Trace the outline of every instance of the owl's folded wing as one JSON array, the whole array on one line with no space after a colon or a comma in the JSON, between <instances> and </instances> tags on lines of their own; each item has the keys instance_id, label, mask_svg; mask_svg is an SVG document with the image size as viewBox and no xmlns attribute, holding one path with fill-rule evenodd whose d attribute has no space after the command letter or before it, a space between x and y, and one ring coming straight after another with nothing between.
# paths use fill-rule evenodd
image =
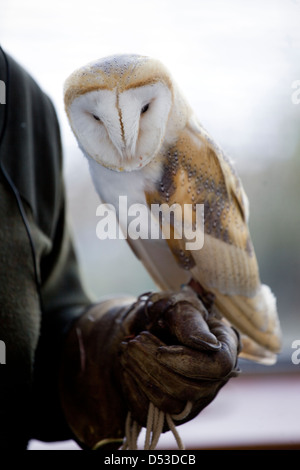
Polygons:
<instances>
[{"instance_id":1,"label":"owl's folded wing","mask_svg":"<svg viewBox=\"0 0 300 470\"><path fill-rule=\"evenodd\" d=\"M181 211L182 221L182 236L177 236L180 220L176 220L176 211L174 217L172 236L167 241L170 249L180 266L191 273L193 279L199 283L201 287L215 295L214 308L240 331L248 336L256 343L273 352L278 352L280 348L280 329L276 306L276 300L269 287L261 284L257 262L251 240L247 223L248 203L241 184L230 163L208 137L205 132L196 135L187 129L177 141L176 148L169 151L169 161L173 168L172 175L167 169L169 164L165 163L165 169L164 194L168 190L168 204L184 207L190 204L191 210ZM195 241L204 231L204 245L199 249L187 249L189 241L184 234L187 227L195 232ZM199 223L197 208L202 203L204 208L204 224ZM164 200L163 194L148 195L148 202ZM176 153L177 168L174 167L174 157Z\"/></svg>"}]
</instances>

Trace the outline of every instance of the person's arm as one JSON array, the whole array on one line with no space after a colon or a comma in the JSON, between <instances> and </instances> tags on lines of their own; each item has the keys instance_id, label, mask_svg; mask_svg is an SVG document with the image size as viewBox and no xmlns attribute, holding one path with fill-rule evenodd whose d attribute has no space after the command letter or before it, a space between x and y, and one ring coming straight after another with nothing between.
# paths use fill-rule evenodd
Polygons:
<instances>
[{"instance_id":1,"label":"person's arm","mask_svg":"<svg viewBox=\"0 0 300 470\"><path fill-rule=\"evenodd\" d=\"M59 127L53 104L27 72L14 60L0 48L0 78L5 83L6 101L0 108L0 206L1 220L0 243L1 264L0 315L0 338L5 342L7 349L7 364L1 371L1 421L3 425L0 440L0 448L24 446L32 436L55 440L72 436L60 408L57 381L61 346L64 341L64 335L73 320L83 313L90 302L83 291L78 275L77 266L65 220L65 198L62 177L62 154Z\"/></svg>"},{"instance_id":2,"label":"person's arm","mask_svg":"<svg viewBox=\"0 0 300 470\"><path fill-rule=\"evenodd\" d=\"M0 242L1 260L1 297L0 314L1 338L7 338L9 360L6 369L14 379L11 385L19 382L19 401L23 409L27 406L26 419L21 412L19 418L23 427L27 426L26 435L47 440L56 440L72 437L60 407L58 392L58 373L61 349L65 335L71 324L92 303L83 290L66 220L65 196L63 180L63 159L59 125L54 107L51 101L27 72L9 55L0 48L0 77L5 84L6 104L0 106L0 182L3 186L1 194L2 224ZM28 339L26 343L21 344L19 337ZM4 228L8 225L10 229L6 237ZM13 241L16 249L10 249Z\"/></svg>"},{"instance_id":3,"label":"person's arm","mask_svg":"<svg viewBox=\"0 0 300 470\"><path fill-rule=\"evenodd\" d=\"M41 264L42 276L46 277L42 283L41 292L42 313L41 332L36 355L34 371L34 385L33 389L34 397L34 420L33 437L47 441L62 440L72 438L72 434L67 424L61 407L58 389L58 377L62 350L66 336L73 322L79 317L91 306L91 301L84 292L81 282L76 258L65 218L65 207L64 200L62 200L61 212L58 218L56 230L51 252L43 258Z\"/></svg>"}]
</instances>

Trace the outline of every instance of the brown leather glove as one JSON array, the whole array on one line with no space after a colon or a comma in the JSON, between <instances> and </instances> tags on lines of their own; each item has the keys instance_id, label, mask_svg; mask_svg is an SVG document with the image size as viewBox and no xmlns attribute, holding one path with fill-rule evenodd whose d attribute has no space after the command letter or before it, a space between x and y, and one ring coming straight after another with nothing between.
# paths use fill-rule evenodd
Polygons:
<instances>
[{"instance_id":1,"label":"brown leather glove","mask_svg":"<svg viewBox=\"0 0 300 470\"><path fill-rule=\"evenodd\" d=\"M212 401L220 389L229 379L237 374L237 356L239 352L239 337L234 329L209 314L195 294L189 288L177 294L165 292L154 294L146 294L138 298L134 303L132 299L116 299L103 302L93 307L76 322L67 339L60 380L62 404L67 420L77 439L83 447L92 448L100 441L112 443L112 447L118 448L124 435L125 419L129 409L138 424L146 425L148 407L150 401L157 407L167 413L176 414L181 412L189 400L193 405L191 411L180 423L190 420Z\"/></svg>"}]
</instances>

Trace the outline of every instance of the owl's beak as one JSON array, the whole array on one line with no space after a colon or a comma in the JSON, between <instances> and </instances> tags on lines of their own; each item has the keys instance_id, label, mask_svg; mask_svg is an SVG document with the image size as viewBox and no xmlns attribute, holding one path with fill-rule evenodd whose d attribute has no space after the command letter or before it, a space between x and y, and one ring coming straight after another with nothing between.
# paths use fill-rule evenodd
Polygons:
<instances>
[{"instance_id":1,"label":"owl's beak","mask_svg":"<svg viewBox=\"0 0 300 470\"><path fill-rule=\"evenodd\" d=\"M121 161L127 161L128 159L128 150L123 140L121 134L120 136L118 132L113 132L109 129L108 128L108 132L111 142L115 148L119 156Z\"/></svg>"},{"instance_id":2,"label":"owl's beak","mask_svg":"<svg viewBox=\"0 0 300 470\"><path fill-rule=\"evenodd\" d=\"M127 139L125 135L126 144L125 149L126 147L126 158L129 160L133 160L136 156L136 148L137 144L138 132L134 132L130 139Z\"/></svg>"},{"instance_id":3,"label":"owl's beak","mask_svg":"<svg viewBox=\"0 0 300 470\"><path fill-rule=\"evenodd\" d=\"M113 129L108 128L108 133L112 143L113 143L120 157L122 162L131 162L135 158L136 150L137 139L137 135L130 136L129 138L124 131L122 133L120 129L111 128Z\"/></svg>"},{"instance_id":4,"label":"owl's beak","mask_svg":"<svg viewBox=\"0 0 300 470\"><path fill-rule=\"evenodd\" d=\"M128 163L132 161L134 157L134 153L132 153L131 149L128 149L128 147L123 145L121 146L116 146L116 148L121 158L122 163L123 162L127 162Z\"/></svg>"},{"instance_id":5,"label":"owl's beak","mask_svg":"<svg viewBox=\"0 0 300 470\"><path fill-rule=\"evenodd\" d=\"M123 154L123 158L127 161L130 162L134 157L134 153L133 153L130 148L129 150L126 146Z\"/></svg>"}]
</instances>

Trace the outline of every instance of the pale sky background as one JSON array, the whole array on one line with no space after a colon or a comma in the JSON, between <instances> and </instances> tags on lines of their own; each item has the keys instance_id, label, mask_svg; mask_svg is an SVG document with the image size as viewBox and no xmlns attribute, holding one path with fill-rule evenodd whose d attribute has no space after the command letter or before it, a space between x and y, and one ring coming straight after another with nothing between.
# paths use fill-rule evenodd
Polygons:
<instances>
[{"instance_id":1,"label":"pale sky background","mask_svg":"<svg viewBox=\"0 0 300 470\"><path fill-rule=\"evenodd\" d=\"M287 141L280 138L280 127L291 107L291 83L300 77L299 49L300 45L300 4L298 0L156 0L146 1L96 0L75 1L1 0L0 40L3 47L25 66L53 100L58 112L62 129L67 163L73 166L78 154L68 150L74 143L63 109L62 88L65 78L76 68L92 60L116 53L138 53L156 57L166 64L179 84L204 125L221 144L240 163L243 159L243 147L253 154L253 160L260 161L264 158L286 158Z\"/></svg>"}]
</instances>

